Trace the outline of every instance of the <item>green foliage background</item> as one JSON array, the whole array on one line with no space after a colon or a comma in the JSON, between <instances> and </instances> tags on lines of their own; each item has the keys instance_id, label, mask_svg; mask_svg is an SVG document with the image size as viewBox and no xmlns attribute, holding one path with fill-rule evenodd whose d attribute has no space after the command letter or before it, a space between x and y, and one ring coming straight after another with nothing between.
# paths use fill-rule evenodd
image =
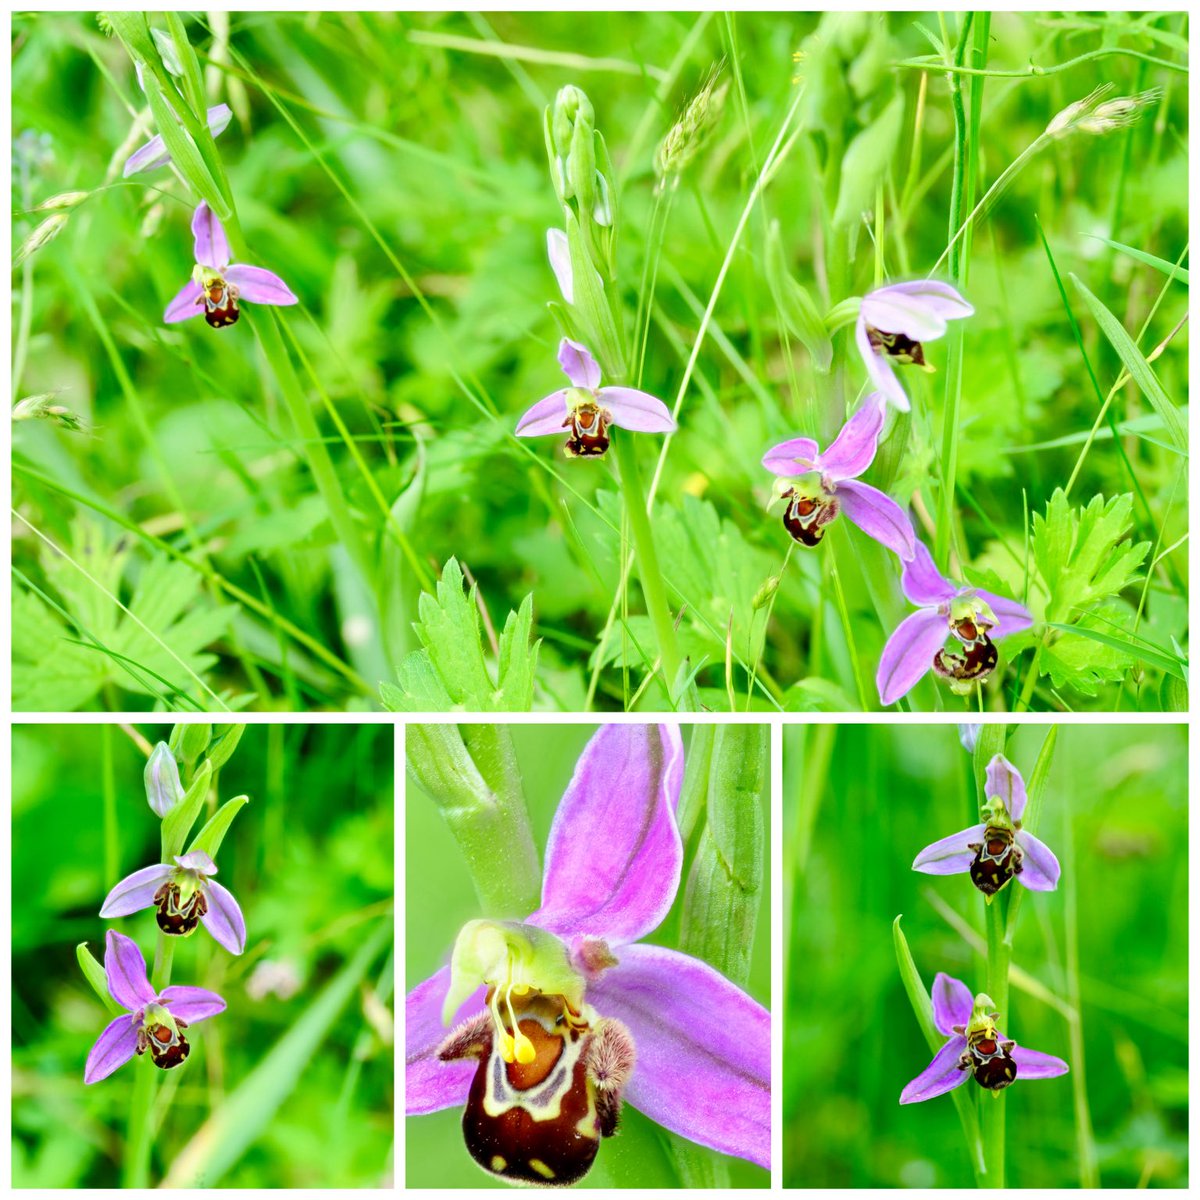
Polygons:
<instances>
[{"instance_id":1,"label":"green foliage background","mask_svg":"<svg viewBox=\"0 0 1200 1200\"><path fill-rule=\"evenodd\" d=\"M160 1073L179 1085L154 1142L151 1178L156 1183L208 1117L234 1095L282 1037L298 1027L320 993L391 916L393 899L394 733L390 726L250 726L220 777L221 800L246 792L251 800L238 814L219 852L219 880L236 895L248 928L247 952L237 959L218 947L203 929L176 943L173 982L208 987L226 998L227 1011L197 1027L193 1054L182 1069ZM158 820L145 801L142 751L116 726L17 725L13 730L12 904L12 1183L17 1188L113 1187L118 1185L135 1071L155 1068L138 1058L98 1084L83 1085L83 1066L93 1041L111 1019L80 973L74 947L83 941L102 962L107 928L134 938L151 964L157 928L150 910L110 923L97 915L106 892L123 876L159 858ZM386 953L376 953L307 1065L283 1063L270 1083L283 1089L279 1111L260 1107L251 1118L256 1133L250 1147L212 1187L381 1187L389 1180L393 1147L394 1070L390 1028L371 1023L393 1007L393 962L389 937ZM290 970L297 986L293 996L253 998L246 987L256 966L268 960ZM170 726L139 725L143 738L166 740ZM105 803L115 815L111 841L106 838Z\"/></svg>"},{"instance_id":2,"label":"green foliage background","mask_svg":"<svg viewBox=\"0 0 1200 1200\"><path fill-rule=\"evenodd\" d=\"M31 166L15 175L16 244L45 216L29 209L66 189L92 193L17 274L20 397L49 393L88 422L87 434L27 420L15 432L17 694L19 708L369 706L415 646L416 600L452 554L468 565L497 626L531 592L541 652L534 705L571 711L584 705L624 543L612 476L604 464L565 462L550 439L521 445L510 434L524 408L560 385L544 232L560 220L546 173L541 110L568 81L587 88L621 178L620 283L632 314L650 229L654 149L718 60L731 87L720 121L681 181L666 226L643 386L673 401L708 298L759 167L803 78L800 128L733 258L664 469L654 532L703 704L728 707L724 667L731 616L736 705L833 710L875 705L871 681L886 633L907 610L892 561L843 520L817 553L793 553L771 611L751 603L784 562L787 535L764 511L770 481L758 461L771 442L804 430L828 438L863 380L846 330L836 335L834 374L819 376L767 284L770 221L779 221L780 268L825 307L891 276L928 272L947 243L953 124L945 73L895 67L955 33L933 14L536 14L236 13L228 40L203 17L187 19L215 101L229 100L238 116L218 141L257 260L282 272L302 301L286 313L301 381L356 527L377 555L379 578L364 583L336 538L299 436L252 336L262 308L228 331L161 324L162 309L190 272L189 196L168 171L119 180L140 98L127 54L84 14L30 13L14 19L13 126ZM973 236L957 448L956 536L974 579L1046 605L1028 547L1032 521L1080 463L1070 502L1135 494L1124 535L1160 557L1145 588L1135 575L1111 579L1112 594L1057 596L1058 648L1033 667L1029 641L1010 643L987 704L1011 706L1028 679L1035 707L1182 708L1187 576L1185 465L1141 391L1123 386L1095 443L1082 451L1100 404L1037 229L1041 223L1102 395L1117 381L1120 362L1069 276L1074 273L1148 352L1170 340L1153 367L1171 406L1187 403L1186 285L1099 238L1175 263L1187 243L1187 74L1150 62L1186 63L1187 14L1020 14L991 19L988 68L1020 75L986 80L979 112L979 195L1065 108L1105 82L1125 96L1158 86L1165 96L1128 130L1068 137L1039 151ZM869 477L937 513L947 342L930 350L937 377L904 376L916 402ZM595 706L627 706L655 654L635 584L605 652ZM883 227L860 224L885 165ZM959 704L926 682L910 698L916 708ZM880 155L879 119L899 110L904 119ZM96 583L131 606L139 621L123 616Z\"/></svg>"},{"instance_id":3,"label":"green foliage background","mask_svg":"<svg viewBox=\"0 0 1200 1200\"><path fill-rule=\"evenodd\" d=\"M973 1180L954 1104L946 1097L901 1108L897 1097L931 1059L903 989L893 949L892 922L898 914L925 986L942 970L977 992L985 989L983 900L965 875L938 877L914 873L909 864L925 845L978 821L970 759L950 726L787 728L784 745L786 1012L784 1090L784 1182L805 1187L971 1187ZM1013 964L1063 1002L1077 989L1091 1135L1081 1135L1072 1089L1081 1079L1067 1018L1012 977L1011 1009L997 1024L1019 1043L1065 1058L1073 1073L1059 1079L1016 1084L1008 1093L1008 1186L1048 1188L1080 1186L1080 1136L1095 1150L1103 1187L1188 1186L1188 882L1187 729L1183 726L1061 726L1037 831L1064 867L1058 891L1026 894L1016 932ZM1048 727L1024 725L1009 738L1006 754L1028 781ZM981 949L976 954L934 905L973 929Z\"/></svg>"},{"instance_id":4,"label":"green foliage background","mask_svg":"<svg viewBox=\"0 0 1200 1200\"><path fill-rule=\"evenodd\" d=\"M436 807L410 778L406 807L406 991L446 963L460 927L480 915L469 873ZM594 726L509 726L524 786L535 840L543 851L554 813ZM669 1134L625 1103L618 1135L603 1142L594 1166L578 1187L680 1187ZM460 1110L454 1109L407 1119L406 1163L408 1187L506 1187L476 1166L463 1147ZM764 853L764 875L748 991L760 1003L770 1007L770 847ZM734 1187L767 1187L769 1173L747 1162L696 1148L697 1155L729 1163ZM674 948L677 944L683 887L664 923L643 941ZM695 848L690 842L685 848L683 879L687 878ZM769 829L770 811L768 789L762 797L764 823ZM683 726L684 748L691 743L692 727ZM699 822L692 841L698 841L704 822Z\"/></svg>"}]
</instances>

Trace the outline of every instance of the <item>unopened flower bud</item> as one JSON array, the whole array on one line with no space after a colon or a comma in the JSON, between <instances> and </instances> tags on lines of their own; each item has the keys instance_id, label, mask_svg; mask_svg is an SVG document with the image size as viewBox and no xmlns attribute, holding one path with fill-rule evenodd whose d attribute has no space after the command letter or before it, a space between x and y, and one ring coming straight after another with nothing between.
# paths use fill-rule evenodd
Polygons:
<instances>
[{"instance_id":1,"label":"unopened flower bud","mask_svg":"<svg viewBox=\"0 0 1200 1200\"><path fill-rule=\"evenodd\" d=\"M184 792L180 779L176 759L167 743L158 742L151 754L144 770L144 780L148 802L153 811L162 819L183 798Z\"/></svg>"},{"instance_id":2,"label":"unopened flower bud","mask_svg":"<svg viewBox=\"0 0 1200 1200\"><path fill-rule=\"evenodd\" d=\"M185 763L195 762L208 747L212 739L212 725L207 723L187 723L175 725L171 733L170 744L172 752Z\"/></svg>"}]
</instances>

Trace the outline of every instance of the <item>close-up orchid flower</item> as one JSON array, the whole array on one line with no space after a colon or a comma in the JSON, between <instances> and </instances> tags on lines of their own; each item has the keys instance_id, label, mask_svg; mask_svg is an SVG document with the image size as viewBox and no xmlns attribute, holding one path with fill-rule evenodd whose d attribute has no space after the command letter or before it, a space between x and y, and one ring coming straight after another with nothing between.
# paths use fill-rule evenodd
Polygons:
<instances>
[{"instance_id":1,"label":"close-up orchid flower","mask_svg":"<svg viewBox=\"0 0 1200 1200\"><path fill-rule=\"evenodd\" d=\"M864 532L906 561L915 553L915 536L910 518L899 505L886 494L858 479L873 463L884 421L885 403L881 393L871 393L848 420L824 452L813 438L798 437L776 445L763 456L762 465L777 476L773 490L772 507L783 504L783 525L794 540L811 548L820 543L827 527L841 512Z\"/></svg>"},{"instance_id":2,"label":"close-up orchid flower","mask_svg":"<svg viewBox=\"0 0 1200 1200\"><path fill-rule=\"evenodd\" d=\"M191 278L169 304L164 314L165 323L176 323L203 314L207 323L215 329L236 323L240 315L239 304L243 301L272 306L296 305L297 298L281 278L265 268L243 264L231 264L229 244L222 224L204 200L195 209L192 222L195 267Z\"/></svg>"},{"instance_id":3,"label":"close-up orchid flower","mask_svg":"<svg viewBox=\"0 0 1200 1200\"><path fill-rule=\"evenodd\" d=\"M891 705L904 696L931 670L948 681L954 691L964 691L986 680L999 662L994 642L1032 626L1033 616L1022 604L981 589L952 583L939 573L926 546L917 540L913 558L904 565L901 580L904 595L920 609L903 620L892 633L884 647L877 673L877 685L882 705ZM947 651L946 643L952 637L962 647Z\"/></svg>"},{"instance_id":4,"label":"close-up orchid flower","mask_svg":"<svg viewBox=\"0 0 1200 1200\"><path fill-rule=\"evenodd\" d=\"M558 360L572 387L557 390L536 403L521 417L515 432L518 437L547 436L569 431L565 449L571 457L602 457L610 446L609 427L616 426L637 432L654 433L671 433L677 427L665 404L650 394L632 388L616 386L600 387L601 372L598 364L586 346L564 337L558 350Z\"/></svg>"},{"instance_id":5,"label":"close-up orchid flower","mask_svg":"<svg viewBox=\"0 0 1200 1200\"><path fill-rule=\"evenodd\" d=\"M162 134L153 137L135 151L125 162L122 172L123 177L127 178L135 174L152 170L171 163L171 153L167 150ZM206 121L210 134L215 138L221 134L229 124L232 117L232 112L228 105L222 103L207 109Z\"/></svg>"},{"instance_id":6,"label":"close-up orchid flower","mask_svg":"<svg viewBox=\"0 0 1200 1200\"><path fill-rule=\"evenodd\" d=\"M1005 1038L995 1024L1001 1014L993 1011L995 1004L985 993L974 996L963 982L940 972L935 979L931 996L936 1027L947 1039L927 1068L905 1086L900 1097L900 1104L923 1102L947 1093L971 1079L994 1095L1014 1083L1054 1078L1068 1073L1068 1064L1055 1056L1027 1048Z\"/></svg>"},{"instance_id":7,"label":"close-up orchid flower","mask_svg":"<svg viewBox=\"0 0 1200 1200\"><path fill-rule=\"evenodd\" d=\"M1060 866L1053 852L1031 833L1020 828L1028 797L1021 773L1001 754L996 754L988 764L985 776L985 798L981 808L982 821L958 833L947 836L925 847L913 862L913 870L932 875L969 873L973 884L990 900L1013 878L1032 891L1054 891L1058 886Z\"/></svg>"},{"instance_id":8,"label":"close-up orchid flower","mask_svg":"<svg viewBox=\"0 0 1200 1200\"><path fill-rule=\"evenodd\" d=\"M895 283L875 290L862 297L855 333L856 344L875 387L900 411L910 411L910 402L896 375L893 364L913 364L928 372L933 370L924 357L923 343L940 338L945 334L948 320L972 316L975 310L952 285L936 280Z\"/></svg>"},{"instance_id":9,"label":"close-up orchid flower","mask_svg":"<svg viewBox=\"0 0 1200 1200\"><path fill-rule=\"evenodd\" d=\"M523 920L472 920L458 933L449 962L407 995L406 1111L412 1116L461 1107L466 1148L482 1169L512 1182L563 1186L583 1177L596 1158L601 1139L616 1134L623 1102L687 1140L768 1167L770 1160L770 1013L710 965L686 953L645 942L671 910L680 882L684 851L676 814L683 777L683 746L678 730L665 726L605 726L588 741L553 819L546 849L540 906Z\"/></svg>"},{"instance_id":10,"label":"close-up orchid flower","mask_svg":"<svg viewBox=\"0 0 1200 1200\"><path fill-rule=\"evenodd\" d=\"M203 850L193 850L186 854L174 856L175 866L160 863L138 870L119 882L106 897L99 915L107 919L122 917L153 906L159 930L171 936L188 936L201 923L217 942L232 954L239 955L245 950L246 930L243 916L234 896L212 878L217 872L216 864Z\"/></svg>"},{"instance_id":11,"label":"close-up orchid flower","mask_svg":"<svg viewBox=\"0 0 1200 1200\"><path fill-rule=\"evenodd\" d=\"M214 992L195 986L168 986L158 995L148 980L145 961L136 942L110 929L106 935L104 968L109 993L127 1012L113 1019L100 1035L89 1053L84 1072L84 1084L102 1081L135 1056L149 1052L155 1066L164 1069L176 1068L189 1056L191 1047L183 1032L193 1024L224 1012L226 1002Z\"/></svg>"}]
</instances>

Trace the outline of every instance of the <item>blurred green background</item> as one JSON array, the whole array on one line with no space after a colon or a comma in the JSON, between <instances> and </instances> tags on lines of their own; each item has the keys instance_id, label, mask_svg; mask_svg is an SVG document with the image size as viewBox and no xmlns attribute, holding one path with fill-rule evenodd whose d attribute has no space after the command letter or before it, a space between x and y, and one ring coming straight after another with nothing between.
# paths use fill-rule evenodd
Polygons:
<instances>
[{"instance_id":1,"label":"blurred green background","mask_svg":"<svg viewBox=\"0 0 1200 1200\"><path fill-rule=\"evenodd\" d=\"M221 846L218 879L238 898L249 932L244 956L231 957L202 929L176 943L172 982L207 987L225 997L227 1011L197 1027L192 1056L179 1071L164 1072L159 1094L177 1089L154 1143L151 1178L155 1184L211 1114L235 1097L283 1037L298 1037L315 1018L318 999L374 937L381 947L348 979L349 989L308 1059L298 1050L278 1066L252 1110L249 1148L222 1174L210 1173L209 1187L386 1187L392 1171L394 1082L392 1027L394 964L390 928L393 917L394 732L391 726L250 726L217 780L220 801L249 794ZM138 1058L94 1086L81 1080L89 1048L111 1018L82 977L74 949L82 941L102 961L107 928L133 937L152 964L157 928L150 910L110 923L97 915L108 889L127 873L159 860L159 822L147 804L142 779L145 755L120 726L17 725L13 730L12 951L13 1102L12 1181L15 1187L107 1188L118 1183L135 1072L155 1068ZM141 724L135 732L148 741L167 740L170 726ZM115 816L112 844L106 843L106 802Z\"/></svg>"},{"instance_id":2,"label":"blurred green background","mask_svg":"<svg viewBox=\"0 0 1200 1200\"><path fill-rule=\"evenodd\" d=\"M460 927L480 915L470 878L457 846L432 801L410 778L406 806L406 991L445 964ZM556 808L572 776L577 758L596 727L571 725L507 727L516 750L536 843L543 851ZM594 1166L577 1187L680 1187L666 1132L625 1103L618 1135L603 1142ZM464 1147L459 1108L407 1119L406 1182L407 1187L506 1187L475 1165ZM764 849L764 878L748 988L750 995L770 1008L770 846ZM723 1157L696 1147L696 1154L724 1159L731 1167L731 1182L737 1187L767 1187L769 1173L743 1160ZM679 898L661 926L642 940L667 947L677 946L683 883ZM690 867L702 821L685 850L683 881ZM764 787L762 800L765 829L770 827L769 789ZM684 746L690 745L692 726L683 726Z\"/></svg>"},{"instance_id":3,"label":"blurred green background","mask_svg":"<svg viewBox=\"0 0 1200 1200\"><path fill-rule=\"evenodd\" d=\"M115 661L78 642L63 614L208 707L214 699L32 531L76 558L107 563L122 539L109 586L127 602L163 555L152 535L184 556L162 607L143 595L133 608L226 704L284 709L378 705L378 685L414 645L416 573L388 541L378 499L384 498L430 576L457 554L478 581L496 627L532 591L540 649L537 708L582 709L621 556L613 478L605 463L565 463L552 438L519 445L510 435L525 407L561 384L545 230L561 220L548 179L541 110L567 82L586 88L621 180L620 290L632 324L654 209L654 150L719 60L732 87L721 118L675 194L665 229L643 386L673 401L710 294L760 165L803 78L802 130L744 229L662 475L655 534L705 704L727 708L723 663L731 611L736 688L762 705L836 711L860 707L888 630L907 610L887 555L841 520L819 553L793 553L770 620L751 600L782 564L789 539L765 509L771 481L759 464L765 447L805 429L828 436L864 378L847 331L838 334L834 374L821 377L789 331L766 282L768 227L778 220L783 268L825 308L876 284L875 226L830 232L842 155L898 95L904 100L883 225L888 274L925 274L946 244L954 121L945 76L892 65L932 49L919 24L938 32L937 14L704 13L241 13L186 21L209 75L209 101L232 104L236 120L217 140L256 259L280 272L302 300L285 315L313 371L302 379L350 509L380 550L385 576L377 597L355 583L305 461L305 449L255 346L253 305L234 329L161 325L161 311L191 271L190 198L167 170L119 180L139 94L128 55L86 15L46 12L14 18L12 121L23 167L14 174L15 245L43 218L32 207L67 189L93 193L17 278L29 334L18 396L52 392L90 425L84 436L33 420L15 429L15 563L19 709L132 708L156 701ZM1097 240L1106 236L1174 263L1187 243L1187 74L1115 54L1035 77L988 79L982 98L981 180L994 181L1063 108L1107 82L1124 96L1161 86L1165 99L1129 129L1067 138L1040 150L974 235L955 500L968 561L1023 594L1026 522L1070 476L1099 405L1037 230L1045 230L1102 391L1115 382L1119 363L1066 276L1073 271L1150 350L1169 337L1187 308L1185 286ZM1186 639L1187 507L1180 466L1137 389L1124 387L1110 412L1135 424L1117 443L1104 428L1084 459L1071 501L1140 490L1134 535L1164 548L1137 631L1168 654ZM1102 47L1186 62L1187 14L997 13L990 24L989 69L1051 68ZM915 416L882 455L870 481L937 509L937 449L947 347L930 350L940 375L906 374ZM1073 657L1108 664L1101 686L1037 688L1037 707L1112 707L1128 653L1075 637ZM595 706L627 703L621 659L640 673L649 632L634 588L629 638L609 641ZM1153 366L1173 404L1187 402L1187 324ZM1179 707L1151 660L1133 706ZM1104 630L1128 626L1138 600L1132 588L1106 612ZM927 682L912 694L916 707L958 706ZM835 556L853 637L843 626L829 572ZM737 664L763 659L752 689ZM638 439L647 470L658 439ZM338 412L345 438L322 403L317 384ZM278 617L316 636L303 645Z\"/></svg>"},{"instance_id":4,"label":"blurred green background","mask_svg":"<svg viewBox=\"0 0 1200 1200\"><path fill-rule=\"evenodd\" d=\"M935 877L912 872L911 861L925 845L978 821L970 761L953 726L819 726L785 729L784 753L786 1002L784 1120L784 1184L812 1187L970 1187L973 1181L954 1104L947 1096L901 1108L899 1092L931 1059L901 983L893 948L891 923L897 914L927 989L939 970L961 979L975 992L984 990L984 960L949 923L965 921L982 947L984 902L965 875ZM1103 1187L1188 1186L1188 897L1187 730L1185 726L1061 726L1036 833L1057 853L1064 872L1057 892L1026 895L1016 929L1013 964L1064 1000L1078 987L1087 1105ZM1009 1187L1078 1187L1077 1116L1071 1089L1080 1076L1068 1020L1014 979L1000 1029L1023 1045L1065 1058L1075 1075L1014 1086L1007 1094ZM1024 725L1009 738L1006 755L1029 781L1048 727ZM1078 955L1078 974L1067 969L1073 949Z\"/></svg>"}]
</instances>

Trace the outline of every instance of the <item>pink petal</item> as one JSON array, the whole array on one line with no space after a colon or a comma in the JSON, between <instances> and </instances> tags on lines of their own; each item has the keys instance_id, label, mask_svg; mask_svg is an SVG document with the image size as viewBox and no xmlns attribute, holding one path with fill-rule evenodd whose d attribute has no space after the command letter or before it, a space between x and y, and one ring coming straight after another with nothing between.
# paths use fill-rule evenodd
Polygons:
<instances>
[{"instance_id":1,"label":"pink petal","mask_svg":"<svg viewBox=\"0 0 1200 1200\"><path fill-rule=\"evenodd\" d=\"M911 406L907 395L900 384L893 367L887 357L875 351L870 344L865 322L860 314L856 327L855 338L857 347L873 383L878 391L901 412L910 411Z\"/></svg>"},{"instance_id":2,"label":"pink petal","mask_svg":"<svg viewBox=\"0 0 1200 1200\"><path fill-rule=\"evenodd\" d=\"M867 534L899 556L902 561L909 559L915 554L916 537L910 519L902 507L884 493L873 487L858 480L844 480L836 486L836 493L844 515Z\"/></svg>"},{"instance_id":3,"label":"pink petal","mask_svg":"<svg viewBox=\"0 0 1200 1200\"><path fill-rule=\"evenodd\" d=\"M819 456L819 469L833 483L861 476L871 464L877 451L878 441L884 422L884 399L882 393L874 392L869 395L843 426L828 449Z\"/></svg>"},{"instance_id":4,"label":"pink petal","mask_svg":"<svg viewBox=\"0 0 1200 1200\"><path fill-rule=\"evenodd\" d=\"M221 134L229 124L232 117L232 111L227 104L222 103L207 109L206 120L211 135L215 138Z\"/></svg>"},{"instance_id":5,"label":"pink petal","mask_svg":"<svg viewBox=\"0 0 1200 1200\"><path fill-rule=\"evenodd\" d=\"M933 657L944 645L949 631L946 618L932 609L923 609L905 618L892 634L884 648L877 674L877 685L882 705L887 706L902 698L932 667Z\"/></svg>"},{"instance_id":6,"label":"pink petal","mask_svg":"<svg viewBox=\"0 0 1200 1200\"><path fill-rule=\"evenodd\" d=\"M136 1053L139 1026L130 1014L123 1014L110 1022L102 1032L90 1050L85 1066L84 1084L92 1084L103 1080L131 1059Z\"/></svg>"},{"instance_id":7,"label":"pink petal","mask_svg":"<svg viewBox=\"0 0 1200 1200\"><path fill-rule=\"evenodd\" d=\"M635 389L622 387L605 387L598 391L598 400L611 415L611 424L634 431L653 433L668 433L676 430L676 424L665 404L649 394Z\"/></svg>"},{"instance_id":8,"label":"pink petal","mask_svg":"<svg viewBox=\"0 0 1200 1200\"><path fill-rule=\"evenodd\" d=\"M232 954L239 955L244 952L246 937L246 927L240 908L232 894L215 880L207 880L203 886L208 902L208 910L201 920L207 930L214 939Z\"/></svg>"},{"instance_id":9,"label":"pink petal","mask_svg":"<svg viewBox=\"0 0 1200 1200\"><path fill-rule=\"evenodd\" d=\"M120 881L108 894L99 913L102 918L111 919L128 915L151 906L156 892L174 873L174 868L167 864L155 864L133 873Z\"/></svg>"},{"instance_id":10,"label":"pink petal","mask_svg":"<svg viewBox=\"0 0 1200 1200\"><path fill-rule=\"evenodd\" d=\"M175 856L175 862L181 867L199 872L207 876L217 875L217 867L211 857L205 852L201 850L194 850L180 856Z\"/></svg>"},{"instance_id":11,"label":"pink petal","mask_svg":"<svg viewBox=\"0 0 1200 1200\"><path fill-rule=\"evenodd\" d=\"M965 1026L970 1020L973 1008L973 996L966 984L939 971L935 978L931 993L935 1023L938 1030L948 1037L953 1036L953 1025Z\"/></svg>"},{"instance_id":12,"label":"pink petal","mask_svg":"<svg viewBox=\"0 0 1200 1200\"><path fill-rule=\"evenodd\" d=\"M946 321L932 306L925 303L923 294L903 290L902 285L879 289L864 296L861 303L860 313L867 324L877 330L891 334L901 334L915 341L936 340L946 333Z\"/></svg>"},{"instance_id":13,"label":"pink petal","mask_svg":"<svg viewBox=\"0 0 1200 1200\"><path fill-rule=\"evenodd\" d=\"M238 289L239 300L265 305L284 306L296 304L298 300L281 278L265 268L234 263L223 272L225 280Z\"/></svg>"},{"instance_id":14,"label":"pink petal","mask_svg":"<svg viewBox=\"0 0 1200 1200\"><path fill-rule=\"evenodd\" d=\"M958 594L958 588L939 573L926 546L918 540L915 545L912 560L906 563L902 575L902 587L905 595L912 603L924 606L933 606L948 601Z\"/></svg>"},{"instance_id":15,"label":"pink petal","mask_svg":"<svg viewBox=\"0 0 1200 1200\"><path fill-rule=\"evenodd\" d=\"M1030 627L1033 623L1033 618L1028 609L1017 601L988 592L976 589L974 594L989 605L997 619L997 624L989 635L994 641Z\"/></svg>"},{"instance_id":16,"label":"pink petal","mask_svg":"<svg viewBox=\"0 0 1200 1200\"><path fill-rule=\"evenodd\" d=\"M436 1051L451 1030L442 1024L442 1009L450 984L450 967L444 967L411 991L406 998L406 1046L405 1099L407 1115L418 1115L465 1105L477 1064L466 1061L442 1062L436 1056ZM452 1027L483 1010L486 988L481 987L459 1008Z\"/></svg>"},{"instance_id":17,"label":"pink petal","mask_svg":"<svg viewBox=\"0 0 1200 1200\"><path fill-rule=\"evenodd\" d=\"M193 214L192 229L194 236L194 256L196 264L223 272L230 262L230 253L225 233L222 224L209 207L206 201L201 201Z\"/></svg>"},{"instance_id":18,"label":"pink petal","mask_svg":"<svg viewBox=\"0 0 1200 1200\"><path fill-rule=\"evenodd\" d=\"M547 255L564 301L569 305L574 305L573 274L567 236L563 230L552 228L547 230Z\"/></svg>"},{"instance_id":19,"label":"pink petal","mask_svg":"<svg viewBox=\"0 0 1200 1200\"><path fill-rule=\"evenodd\" d=\"M892 284L880 291L917 304L945 320L966 318L974 315L975 310L951 284L938 280L928 279Z\"/></svg>"},{"instance_id":20,"label":"pink petal","mask_svg":"<svg viewBox=\"0 0 1200 1200\"><path fill-rule=\"evenodd\" d=\"M899 1102L905 1104L929 1100L954 1089L971 1077L971 1071L958 1069L958 1061L968 1045L965 1036L955 1035L939 1050L927 1068L904 1087Z\"/></svg>"},{"instance_id":21,"label":"pink petal","mask_svg":"<svg viewBox=\"0 0 1200 1200\"><path fill-rule=\"evenodd\" d=\"M970 867L976 852L968 848L968 843L982 843L985 826L981 823L941 839L923 848L914 860L912 869L921 873L936 875L946 875L966 872Z\"/></svg>"},{"instance_id":22,"label":"pink petal","mask_svg":"<svg viewBox=\"0 0 1200 1200\"><path fill-rule=\"evenodd\" d=\"M145 961L139 948L133 940L113 930L109 930L106 936L105 971L110 993L124 1008L135 1011L156 1000L156 994L148 981Z\"/></svg>"},{"instance_id":23,"label":"pink petal","mask_svg":"<svg viewBox=\"0 0 1200 1200\"><path fill-rule=\"evenodd\" d=\"M555 816L547 843L541 907L528 922L566 937L594 937L616 944L636 940L657 927L669 909L677 891L682 863L682 847L675 817L682 780L683 754L679 730L672 726L625 724L604 726L588 741Z\"/></svg>"},{"instance_id":24,"label":"pink petal","mask_svg":"<svg viewBox=\"0 0 1200 1200\"><path fill-rule=\"evenodd\" d=\"M708 965L680 952L640 943L619 950L619 965L603 973L588 989L588 1000L602 1017L616 1018L628 1027L636 1046L636 1064L625 1093L629 1102L655 1122L699 1144L770 1167L771 1097L770 1037L772 1020L768 1011Z\"/></svg>"},{"instance_id":25,"label":"pink petal","mask_svg":"<svg viewBox=\"0 0 1200 1200\"><path fill-rule=\"evenodd\" d=\"M1039 891L1055 891L1062 871L1054 853L1042 842L1029 832L1023 830L1016 833L1016 840L1024 852L1023 870L1016 878L1020 883L1030 890Z\"/></svg>"},{"instance_id":26,"label":"pink petal","mask_svg":"<svg viewBox=\"0 0 1200 1200\"><path fill-rule=\"evenodd\" d=\"M162 135L156 135L144 144L129 157L123 167L122 175L125 179L137 173L154 169L171 162L171 155L166 149Z\"/></svg>"},{"instance_id":27,"label":"pink petal","mask_svg":"<svg viewBox=\"0 0 1200 1200\"><path fill-rule=\"evenodd\" d=\"M589 350L581 344L570 339L562 338L558 354L558 361L574 387L594 390L600 386L601 374L599 366Z\"/></svg>"},{"instance_id":28,"label":"pink petal","mask_svg":"<svg viewBox=\"0 0 1200 1200\"><path fill-rule=\"evenodd\" d=\"M205 310L202 302L203 290L200 284L192 279L186 284L167 306L163 318L165 323L175 323L201 315Z\"/></svg>"},{"instance_id":29,"label":"pink petal","mask_svg":"<svg viewBox=\"0 0 1200 1200\"><path fill-rule=\"evenodd\" d=\"M990 799L996 797L1003 801L1006 809L1013 821L1021 821L1027 801L1026 787L1021 774L1003 754L996 754L988 764L986 770L985 798Z\"/></svg>"},{"instance_id":30,"label":"pink petal","mask_svg":"<svg viewBox=\"0 0 1200 1200\"><path fill-rule=\"evenodd\" d=\"M1066 1062L1054 1056L1016 1045L1012 1052L1012 1056L1017 1066L1017 1082L1052 1078L1067 1074L1070 1068Z\"/></svg>"},{"instance_id":31,"label":"pink petal","mask_svg":"<svg viewBox=\"0 0 1200 1200\"><path fill-rule=\"evenodd\" d=\"M567 400L567 389L561 389L541 399L524 413L520 419L515 431L516 436L526 437L562 434L567 426L568 413Z\"/></svg>"},{"instance_id":32,"label":"pink petal","mask_svg":"<svg viewBox=\"0 0 1200 1200\"><path fill-rule=\"evenodd\" d=\"M164 989L160 998L172 1015L182 1020L189 1025L212 1017L224 1011L227 1003L217 994L201 987L174 985Z\"/></svg>"},{"instance_id":33,"label":"pink petal","mask_svg":"<svg viewBox=\"0 0 1200 1200\"><path fill-rule=\"evenodd\" d=\"M797 437L781 443L767 451L762 460L762 465L778 477L792 477L807 474L815 470L819 451L818 443L811 438Z\"/></svg>"}]
</instances>

